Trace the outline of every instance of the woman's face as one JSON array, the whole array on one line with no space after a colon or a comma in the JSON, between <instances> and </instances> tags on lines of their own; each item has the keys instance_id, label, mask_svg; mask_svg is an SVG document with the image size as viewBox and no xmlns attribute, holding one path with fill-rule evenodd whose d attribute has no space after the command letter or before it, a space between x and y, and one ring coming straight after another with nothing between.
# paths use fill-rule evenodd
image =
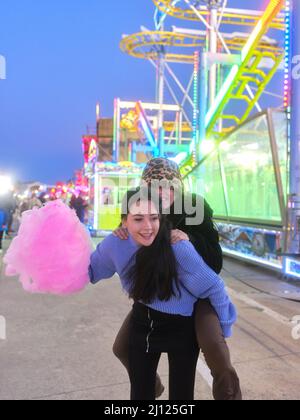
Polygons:
<instances>
[{"instance_id":1,"label":"woman's face","mask_svg":"<svg viewBox=\"0 0 300 420\"><path fill-rule=\"evenodd\" d=\"M159 190L159 196L161 200L163 209L166 210L170 208L173 205L175 198L174 188L172 187L161 187L160 185Z\"/></svg>"},{"instance_id":2,"label":"woman's face","mask_svg":"<svg viewBox=\"0 0 300 420\"><path fill-rule=\"evenodd\" d=\"M129 233L135 241L138 244L142 246L151 246L155 239L159 231L160 225L160 219L159 214L156 207L154 203L150 201L138 201L132 205L126 219L123 222L123 226L126 227Z\"/></svg>"}]
</instances>

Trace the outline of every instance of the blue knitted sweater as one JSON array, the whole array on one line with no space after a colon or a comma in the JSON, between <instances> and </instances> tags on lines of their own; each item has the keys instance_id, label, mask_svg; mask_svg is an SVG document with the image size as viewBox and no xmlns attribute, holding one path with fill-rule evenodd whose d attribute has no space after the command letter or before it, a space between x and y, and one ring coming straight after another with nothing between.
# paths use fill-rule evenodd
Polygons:
<instances>
[{"instance_id":1,"label":"blue knitted sweater","mask_svg":"<svg viewBox=\"0 0 300 420\"><path fill-rule=\"evenodd\" d=\"M177 263L178 276L181 296L174 287L177 296L173 296L167 301L156 299L151 303L145 305L151 308L158 311L170 314L175 314L185 316L191 316L195 302L199 299L204 299L208 298L216 311L225 337L231 337L231 328L237 317L235 308L226 292L223 280L211 269L206 264L190 242L186 241L181 241L173 245L173 250ZM110 278L116 273L119 275L123 289L128 293L130 280L126 277L130 264L134 264L134 256L139 247L131 236L128 240L122 240L112 235L110 235L100 243L95 251L92 255L89 269L90 281L94 284L101 280Z\"/></svg>"}]
</instances>

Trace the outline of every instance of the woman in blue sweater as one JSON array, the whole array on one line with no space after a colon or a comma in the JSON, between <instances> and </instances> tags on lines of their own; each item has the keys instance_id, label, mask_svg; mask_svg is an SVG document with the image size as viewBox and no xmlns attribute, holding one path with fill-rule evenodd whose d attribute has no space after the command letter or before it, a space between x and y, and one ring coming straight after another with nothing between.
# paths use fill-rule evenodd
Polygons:
<instances>
[{"instance_id":1,"label":"woman in blue sweater","mask_svg":"<svg viewBox=\"0 0 300 420\"><path fill-rule=\"evenodd\" d=\"M169 361L169 400L192 400L194 396L194 388L196 368L199 353L194 326L194 305L199 298L208 298L216 311L225 337L231 336L231 328L236 319L236 311L227 294L222 279L205 264L190 242L181 241L171 245L171 229L165 217L160 212L160 204L150 196L148 189L138 189L127 193L123 203L122 221L129 233L129 241L124 241L113 235L109 236L100 244L92 255L89 272L91 281L94 284L103 279L110 278L117 272L120 277L123 288L134 301L130 324L129 373L131 385L131 400L155 400L156 373L161 354L166 351Z\"/></svg>"}]
</instances>

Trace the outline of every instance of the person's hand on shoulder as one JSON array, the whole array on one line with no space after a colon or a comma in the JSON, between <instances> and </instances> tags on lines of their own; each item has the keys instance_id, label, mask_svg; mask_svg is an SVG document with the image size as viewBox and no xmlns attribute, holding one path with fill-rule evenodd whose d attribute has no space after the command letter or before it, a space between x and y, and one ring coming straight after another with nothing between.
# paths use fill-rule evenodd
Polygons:
<instances>
[{"instance_id":1,"label":"person's hand on shoulder","mask_svg":"<svg viewBox=\"0 0 300 420\"><path fill-rule=\"evenodd\" d=\"M122 240L127 240L129 238L129 234L127 229L123 227L120 227L114 231L113 234L116 238L117 237Z\"/></svg>"},{"instance_id":2,"label":"person's hand on shoulder","mask_svg":"<svg viewBox=\"0 0 300 420\"><path fill-rule=\"evenodd\" d=\"M189 241L189 236L184 232L180 230L176 229L171 231L171 244L173 245L180 241Z\"/></svg>"}]
</instances>

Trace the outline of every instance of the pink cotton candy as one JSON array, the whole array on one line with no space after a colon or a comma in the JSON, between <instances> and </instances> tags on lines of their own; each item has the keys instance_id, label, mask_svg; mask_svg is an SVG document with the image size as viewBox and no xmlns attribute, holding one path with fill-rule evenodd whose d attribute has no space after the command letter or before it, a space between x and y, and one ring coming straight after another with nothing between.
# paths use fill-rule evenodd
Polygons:
<instances>
[{"instance_id":1,"label":"pink cotton candy","mask_svg":"<svg viewBox=\"0 0 300 420\"><path fill-rule=\"evenodd\" d=\"M48 293L60 295L72 294L81 290L89 283L88 269L92 250L92 244L89 234L83 224L81 224L74 210L72 210L61 201L57 200L49 203L39 209L35 209L23 213L22 219L18 235L12 242L4 258L7 276L18 276L25 290L34 293Z\"/></svg>"}]
</instances>

